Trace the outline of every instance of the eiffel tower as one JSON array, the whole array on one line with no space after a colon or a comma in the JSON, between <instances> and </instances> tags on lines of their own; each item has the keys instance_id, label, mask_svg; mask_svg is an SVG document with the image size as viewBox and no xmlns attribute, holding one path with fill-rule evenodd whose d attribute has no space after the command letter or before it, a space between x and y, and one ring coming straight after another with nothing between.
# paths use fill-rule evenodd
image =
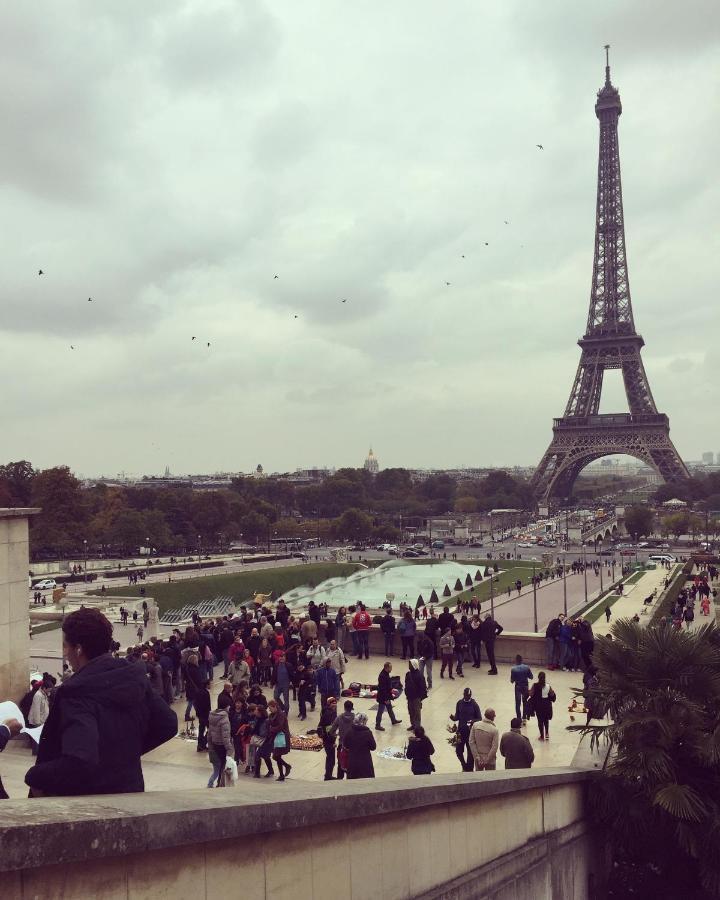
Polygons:
<instances>
[{"instance_id":1,"label":"eiffel tower","mask_svg":"<svg viewBox=\"0 0 720 900\"><path fill-rule=\"evenodd\" d=\"M619 92L610 81L609 48L606 44L605 84L598 93L595 110L600 126L595 244L590 306L585 335L577 342L583 352L563 417L554 419L552 441L530 482L537 499L546 502L552 497L568 499L580 471L593 460L612 454L629 454L652 466L668 483L690 477L669 436L669 418L657 410L640 354L644 341L634 328L626 256L617 124L622 110ZM621 369L630 414L598 414L605 369Z\"/></svg>"}]
</instances>

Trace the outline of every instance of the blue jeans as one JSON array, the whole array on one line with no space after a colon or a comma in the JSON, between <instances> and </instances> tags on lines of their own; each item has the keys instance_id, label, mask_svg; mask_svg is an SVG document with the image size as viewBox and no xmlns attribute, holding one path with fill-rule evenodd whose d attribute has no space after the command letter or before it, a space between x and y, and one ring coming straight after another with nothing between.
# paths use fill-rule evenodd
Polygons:
<instances>
[{"instance_id":1,"label":"blue jeans","mask_svg":"<svg viewBox=\"0 0 720 900\"><path fill-rule=\"evenodd\" d=\"M365 659L369 659L369 639L367 630L363 630L355 632L358 642L358 657L361 658L364 652Z\"/></svg>"},{"instance_id":2,"label":"blue jeans","mask_svg":"<svg viewBox=\"0 0 720 900\"><path fill-rule=\"evenodd\" d=\"M355 631L350 632L351 636L353 654L357 656L359 652L358 633Z\"/></svg>"},{"instance_id":3,"label":"blue jeans","mask_svg":"<svg viewBox=\"0 0 720 900\"><path fill-rule=\"evenodd\" d=\"M285 686L281 687L276 684L274 691L274 696L275 700L282 702L284 711L289 714L289 695L290 691L289 686Z\"/></svg>"},{"instance_id":4,"label":"blue jeans","mask_svg":"<svg viewBox=\"0 0 720 900\"><path fill-rule=\"evenodd\" d=\"M515 703L516 717L521 719L521 705L522 707L522 718L527 719L527 703L529 694L529 690L527 686L520 686L516 684L515 687Z\"/></svg>"}]
</instances>

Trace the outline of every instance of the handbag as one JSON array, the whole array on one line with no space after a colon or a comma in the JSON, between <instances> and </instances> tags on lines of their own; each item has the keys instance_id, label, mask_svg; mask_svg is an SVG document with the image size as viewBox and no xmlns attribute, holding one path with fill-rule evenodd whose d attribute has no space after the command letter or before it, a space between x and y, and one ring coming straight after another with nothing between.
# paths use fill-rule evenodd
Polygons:
<instances>
[{"instance_id":1,"label":"handbag","mask_svg":"<svg viewBox=\"0 0 720 900\"><path fill-rule=\"evenodd\" d=\"M343 771L347 771L349 763L349 752L346 747L341 747L338 751L337 757L339 766Z\"/></svg>"},{"instance_id":2,"label":"handbag","mask_svg":"<svg viewBox=\"0 0 720 900\"><path fill-rule=\"evenodd\" d=\"M273 744L274 749L287 749L287 742L286 737L284 732L278 732L275 736Z\"/></svg>"}]
</instances>

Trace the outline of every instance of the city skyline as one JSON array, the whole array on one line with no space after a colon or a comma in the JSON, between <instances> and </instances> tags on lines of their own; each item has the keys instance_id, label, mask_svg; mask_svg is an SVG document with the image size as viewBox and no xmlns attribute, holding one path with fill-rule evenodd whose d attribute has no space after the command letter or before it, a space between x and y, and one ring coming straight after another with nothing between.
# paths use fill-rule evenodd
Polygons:
<instances>
[{"instance_id":1,"label":"city skyline","mask_svg":"<svg viewBox=\"0 0 720 900\"><path fill-rule=\"evenodd\" d=\"M550 421L566 400L587 310L594 224L597 128L591 105L604 67L602 45L609 41L625 110L620 137L630 281L638 329L647 341L644 360L659 407L671 417L673 441L684 459L699 459L697 428L702 421L703 447L720 446L720 424L707 417L718 372L712 349L720 335L714 300L717 188L706 176L714 167L718 7L708 2L689 2L682 16L647 3L580 10L568 2L536 11L516 2L479 9L467 2L447 14L428 3L337 10L328 3L311 15L289 3L172 5L157 1L109 12L75 3L80 16L22 7L9 11L1 41L6 92L1 100L8 138L0 152L4 177L5 284L0 363L4 384L2 457L87 472L250 471L260 461L268 472L327 464L359 466L371 442L383 467L454 468L460 458L475 468L534 465L548 442ZM617 411L623 387L609 378L605 411Z\"/></svg>"}]
</instances>

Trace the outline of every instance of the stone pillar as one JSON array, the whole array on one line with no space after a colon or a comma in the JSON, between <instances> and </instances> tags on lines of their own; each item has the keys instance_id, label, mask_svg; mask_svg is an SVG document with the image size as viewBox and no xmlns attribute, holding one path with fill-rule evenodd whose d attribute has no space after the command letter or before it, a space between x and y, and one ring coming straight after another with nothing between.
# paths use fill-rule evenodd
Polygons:
<instances>
[{"instance_id":1,"label":"stone pillar","mask_svg":"<svg viewBox=\"0 0 720 900\"><path fill-rule=\"evenodd\" d=\"M0 508L0 700L11 699L18 701L28 689L30 668L29 639L29 591L28 587L29 555L28 518L40 511L38 509Z\"/></svg>"}]
</instances>

